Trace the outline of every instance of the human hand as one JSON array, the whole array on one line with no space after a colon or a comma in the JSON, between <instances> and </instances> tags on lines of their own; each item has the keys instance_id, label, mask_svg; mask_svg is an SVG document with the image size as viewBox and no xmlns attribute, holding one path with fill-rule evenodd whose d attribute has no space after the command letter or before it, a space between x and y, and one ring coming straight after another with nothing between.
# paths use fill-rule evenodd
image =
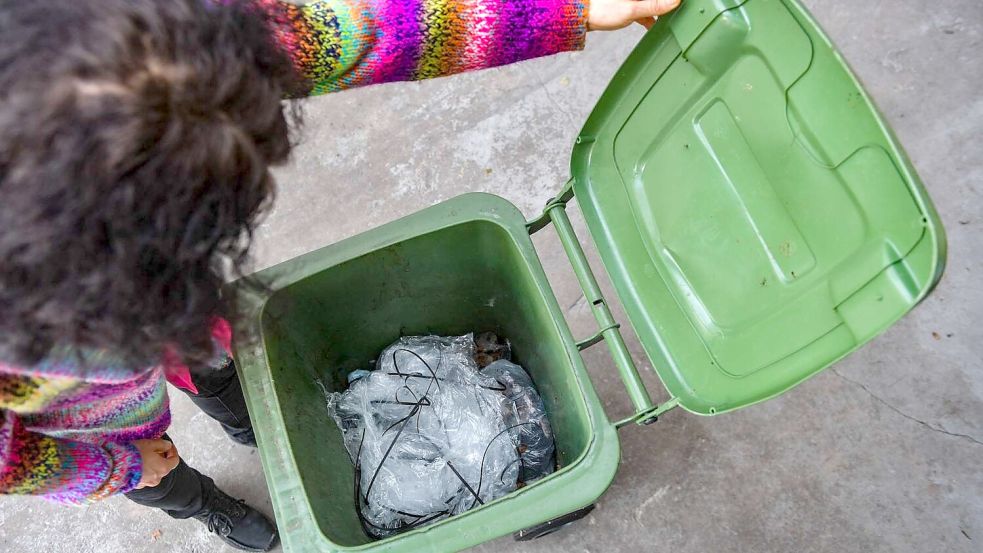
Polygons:
<instances>
[{"instance_id":1,"label":"human hand","mask_svg":"<svg viewBox=\"0 0 983 553\"><path fill-rule=\"evenodd\" d=\"M680 0L590 0L587 25L589 30L615 30L623 28L634 22L636 22L650 29L658 17L670 12L679 5Z\"/></svg>"},{"instance_id":2,"label":"human hand","mask_svg":"<svg viewBox=\"0 0 983 553\"><path fill-rule=\"evenodd\" d=\"M153 487L158 485L162 479L178 465L180 458L176 447L169 440L158 439L156 440L137 440L133 442L140 452L142 463L142 474L141 479L136 488Z\"/></svg>"}]
</instances>

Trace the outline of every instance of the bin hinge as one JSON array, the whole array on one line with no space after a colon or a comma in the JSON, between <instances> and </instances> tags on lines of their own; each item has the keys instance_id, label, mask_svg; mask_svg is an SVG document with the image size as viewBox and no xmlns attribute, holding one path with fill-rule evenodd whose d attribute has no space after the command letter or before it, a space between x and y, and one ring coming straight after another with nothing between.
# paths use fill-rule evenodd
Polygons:
<instances>
[{"instance_id":1,"label":"bin hinge","mask_svg":"<svg viewBox=\"0 0 983 553\"><path fill-rule=\"evenodd\" d=\"M557 196L548 200L541 214L536 218L527 222L526 226L529 233L531 235L552 223L551 212L554 208L565 208L566 204L573 198L573 179L570 179L564 186Z\"/></svg>"},{"instance_id":2,"label":"bin hinge","mask_svg":"<svg viewBox=\"0 0 983 553\"><path fill-rule=\"evenodd\" d=\"M657 421L658 417L679 405L679 398L673 398L665 402L646 411L642 411L615 423L616 428L621 428L629 424L649 425Z\"/></svg>"},{"instance_id":3,"label":"bin hinge","mask_svg":"<svg viewBox=\"0 0 983 553\"><path fill-rule=\"evenodd\" d=\"M552 224L577 278L585 298L590 307L599 329L594 335L577 343L577 348L581 351L603 341L607 343L616 368L634 408L635 414L615 425L619 427L631 422L646 424L654 421L658 415L675 406L673 400L661 405L655 405L650 396L620 332L620 326L615 320L599 286L565 209L566 204L574 197L572 178L566 184L558 195L546 203L542 215L528 222L526 226L530 235Z\"/></svg>"},{"instance_id":4,"label":"bin hinge","mask_svg":"<svg viewBox=\"0 0 983 553\"><path fill-rule=\"evenodd\" d=\"M592 336L577 343L577 347L580 352L598 343L604 339L604 334L606 331L620 328L620 323L614 322L599 330Z\"/></svg>"}]
</instances>

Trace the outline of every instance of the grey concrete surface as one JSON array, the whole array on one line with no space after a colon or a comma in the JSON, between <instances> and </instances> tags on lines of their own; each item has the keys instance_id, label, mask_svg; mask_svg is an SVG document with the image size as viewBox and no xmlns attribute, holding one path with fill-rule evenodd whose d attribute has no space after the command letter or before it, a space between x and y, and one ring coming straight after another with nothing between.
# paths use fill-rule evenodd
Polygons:
<instances>
[{"instance_id":1,"label":"grey concrete surface","mask_svg":"<svg viewBox=\"0 0 983 553\"><path fill-rule=\"evenodd\" d=\"M781 397L736 413L707 419L673 411L656 425L622 431L623 461L619 476L592 516L560 534L525 546L501 538L476 549L485 553L501 551L591 553L606 551L747 552L811 551L983 552L983 287L978 284L983 267L983 61L983 4L978 0L949 0L933 3L910 0L808 0L808 4L865 83L907 149L944 219L950 246L947 272L937 291L902 322L856 354ZM531 216L565 180L571 141L612 73L640 36L639 30L592 36L586 51L433 82L385 86L308 100L306 130L292 165L279 171L280 192L276 207L258 233L257 265L269 265L343 238L466 191L481 190L503 195ZM31 499L0 499L0 552L184 552L227 551L196 522L176 521L118 498L87 508L58 507ZM175 392L173 436L183 456L228 489L270 512L259 460L252 450L232 444L181 395ZM593 324L556 240L544 232L537 245L576 335L586 334ZM594 381L612 414L625 414L630 406L602 347L586 354ZM628 341L638 360L644 358L633 336Z\"/></svg>"}]
</instances>

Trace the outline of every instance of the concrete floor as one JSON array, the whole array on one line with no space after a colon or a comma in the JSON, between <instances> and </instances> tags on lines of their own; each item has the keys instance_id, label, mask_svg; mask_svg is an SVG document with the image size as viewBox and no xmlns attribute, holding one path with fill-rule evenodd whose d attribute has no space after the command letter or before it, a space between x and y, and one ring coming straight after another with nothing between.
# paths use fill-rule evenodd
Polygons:
<instances>
[{"instance_id":1,"label":"concrete floor","mask_svg":"<svg viewBox=\"0 0 983 553\"><path fill-rule=\"evenodd\" d=\"M935 293L903 321L856 354L782 397L739 412L709 419L673 411L654 426L622 431L623 463L616 481L590 518L551 538L520 547L506 538L477 548L482 552L511 551L580 553L669 550L680 552L861 551L983 551L983 333L983 287L978 284L983 267L983 95L983 3L973 0L932 3L909 0L808 0L808 4L860 76L905 145L937 205L949 235L949 261L945 278ZM503 195L531 216L565 181L571 142L612 73L640 36L639 30L591 36L587 51L434 82L377 87L308 101L305 137L291 166L279 171L280 193L276 208L259 232L256 254L262 267L344 238L465 191L482 190ZM87 508L62 508L31 499L5 498L0 503L0 550L15 553L46 551L111 552L228 552L197 523L176 521L118 498ZM173 436L183 456L229 490L270 512L259 460L251 449L233 445L180 394L175 392ZM556 240L544 235L537 244L576 335L585 335L593 324ZM586 354L595 382L612 415L626 414L629 404L602 347ZM637 359L645 359L636 340L628 338Z\"/></svg>"}]
</instances>

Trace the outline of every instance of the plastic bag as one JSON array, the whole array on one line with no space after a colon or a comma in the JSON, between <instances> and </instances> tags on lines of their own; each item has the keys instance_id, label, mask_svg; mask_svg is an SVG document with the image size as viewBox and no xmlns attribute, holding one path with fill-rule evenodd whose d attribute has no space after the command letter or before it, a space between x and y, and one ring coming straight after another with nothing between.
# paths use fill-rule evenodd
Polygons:
<instances>
[{"instance_id":1,"label":"plastic bag","mask_svg":"<svg viewBox=\"0 0 983 553\"><path fill-rule=\"evenodd\" d=\"M503 359L493 362L480 372L485 376L491 378L502 388L500 392L504 396L503 413L506 427L510 428L520 457L520 482L527 483L552 473L555 465L555 450L553 434L541 397L535 388L529 375L522 367Z\"/></svg>"},{"instance_id":2,"label":"plastic bag","mask_svg":"<svg viewBox=\"0 0 983 553\"><path fill-rule=\"evenodd\" d=\"M373 371L354 380L347 391L328 395L329 411L342 430L346 447L356 468L357 507L364 528L369 535L381 538L451 516L501 497L515 489L529 451L522 452L522 431L506 422L517 420L518 404L502 393L521 380L513 369L498 369L491 374L479 373L475 359L475 344L471 335L456 337L404 337L382 352Z\"/></svg>"}]
</instances>

